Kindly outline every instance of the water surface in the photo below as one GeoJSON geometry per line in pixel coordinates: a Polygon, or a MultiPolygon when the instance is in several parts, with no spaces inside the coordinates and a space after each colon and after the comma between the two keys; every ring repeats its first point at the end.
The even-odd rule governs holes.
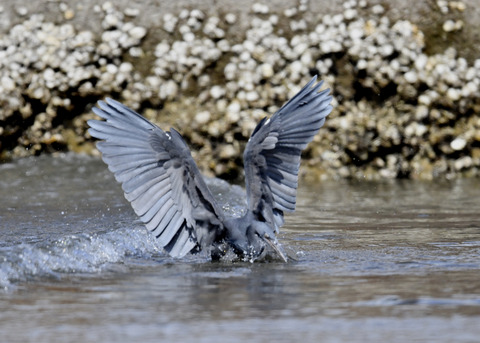
{"type": "MultiPolygon", "coordinates": [[[[148,341],[242,342],[246,341],[363,342],[477,342],[480,335],[480,224],[478,213],[480,198],[480,180],[461,180],[449,182],[330,182],[314,185],[300,185],[297,213],[288,216],[279,238],[288,254],[298,259],[288,263],[210,262],[207,256],[201,255],[178,260],[168,257],[136,220],[118,185],[100,160],[69,154],[59,158],[46,157],[26,159],[0,166],[0,288],[0,330],[3,342],[67,342],[90,341],[115,342],[148,341]]],[[[234,211],[242,206],[241,189],[228,189],[223,182],[211,179],[210,184],[228,211],[234,211]]]]}

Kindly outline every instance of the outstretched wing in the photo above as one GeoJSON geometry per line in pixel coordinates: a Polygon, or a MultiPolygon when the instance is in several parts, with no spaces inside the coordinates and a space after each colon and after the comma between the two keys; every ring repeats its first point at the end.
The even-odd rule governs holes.
{"type": "Polygon", "coordinates": [[[244,163],[248,208],[253,212],[257,219],[271,224],[277,232],[279,227],[284,223],[283,216],[285,211],[290,212],[294,211],[296,202],[296,193],[301,155],[302,151],[313,138],[324,123],[326,117],[332,110],[331,102],[332,98],[329,94],[329,89],[318,92],[324,82],[316,83],[316,75],[308,84],[269,119],[265,118],[258,124],[247,144],[244,154],[244,163]]]}
{"type": "Polygon", "coordinates": [[[223,232],[223,214],[207,187],[190,153],[188,147],[179,133],[173,129],[166,132],[122,104],[107,98],[106,102],[100,101],[99,107],[92,110],[106,121],[89,120],[89,134],[103,141],[97,143],[97,147],[102,153],[103,160],[114,174],[117,181],[121,183],[125,197],[131,204],[135,212],[146,226],[157,238],[162,246],[174,257],[181,257],[191,251],[197,251],[213,243],[223,232]]]}

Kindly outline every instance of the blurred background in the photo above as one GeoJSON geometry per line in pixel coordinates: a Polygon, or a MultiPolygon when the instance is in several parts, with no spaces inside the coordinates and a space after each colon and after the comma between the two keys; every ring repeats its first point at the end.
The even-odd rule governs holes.
{"type": "Polygon", "coordinates": [[[478,176],[480,163],[480,95],[479,22],[480,0],[452,1],[379,1],[375,0],[327,1],[192,1],[188,0],[147,2],[135,1],[38,1],[27,3],[5,0],[0,5],[0,162],[27,156],[69,151],[98,155],[85,121],[94,117],[90,109],[98,101],[108,96],[125,103],[166,129],[173,125],[186,137],[202,172],[238,182],[242,179],[242,151],[256,123],[266,115],[271,115],[317,73],[334,95],[334,111],[304,155],[303,174],[314,180],[334,178],[373,179],[396,178],[430,179],[478,176]]]}

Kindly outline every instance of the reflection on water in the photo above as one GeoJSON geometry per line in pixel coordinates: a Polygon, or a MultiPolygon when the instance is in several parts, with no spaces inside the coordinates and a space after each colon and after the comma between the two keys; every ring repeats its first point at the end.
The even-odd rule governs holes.
{"type": "MultiPolygon", "coordinates": [[[[296,339],[311,342],[419,341],[426,342],[476,342],[480,334],[480,223],[478,212],[480,180],[462,180],[451,182],[328,182],[300,187],[297,213],[289,216],[280,237],[286,251],[298,260],[290,263],[212,263],[204,255],[175,260],[166,256],[136,220],[119,187],[101,161],[91,158],[68,155],[61,158],[44,157],[0,165],[0,279],[0,329],[6,342],[100,341],[104,342],[165,340],[206,342],[273,341],[289,342],[296,339]]],[[[224,183],[213,180],[211,184],[222,201],[230,204],[229,211],[237,211],[242,205],[239,189],[227,194],[224,183]]]]}

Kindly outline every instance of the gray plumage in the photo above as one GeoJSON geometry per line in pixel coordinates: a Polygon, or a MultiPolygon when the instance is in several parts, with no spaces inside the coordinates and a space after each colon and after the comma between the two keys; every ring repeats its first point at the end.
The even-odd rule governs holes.
{"type": "Polygon", "coordinates": [[[247,198],[247,211],[244,217],[229,219],[218,205],[208,188],[181,135],[174,129],[164,131],[137,113],[118,102],[110,99],[99,102],[99,107],[92,110],[106,121],[88,120],[90,135],[101,140],[97,145],[104,161],[122,186],[125,196],[142,222],[171,256],[180,257],[206,249],[210,250],[213,258],[220,258],[230,246],[239,256],[254,259],[271,249],[286,262],[286,257],[279,248],[275,235],[284,222],[284,213],[295,211],[298,174],[302,151],[318,132],[332,108],[328,89],[319,92],[323,82],[316,83],[316,76],[308,84],[272,116],[259,122],[248,142],[244,154],[244,164],[247,198]]]}

